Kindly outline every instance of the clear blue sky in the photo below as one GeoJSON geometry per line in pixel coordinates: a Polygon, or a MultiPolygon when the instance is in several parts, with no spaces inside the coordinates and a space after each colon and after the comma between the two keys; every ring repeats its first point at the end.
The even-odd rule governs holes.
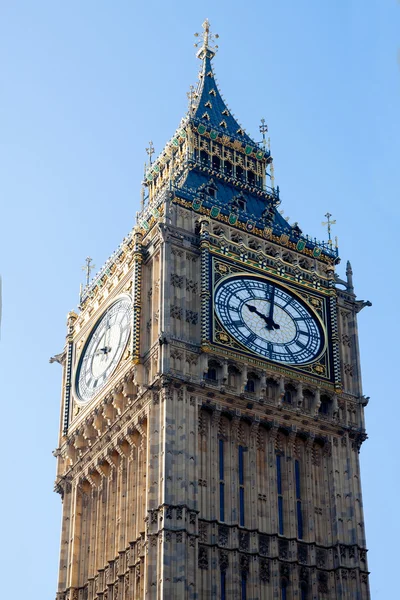
{"type": "Polygon", "coordinates": [[[374,303],[360,314],[359,322],[365,394],[372,397],[366,413],[369,437],[361,452],[365,513],[373,599],[395,598],[399,526],[399,397],[394,379],[398,373],[399,293],[397,258],[399,215],[399,87],[400,5],[393,0],[271,1],[138,2],[93,0],[60,2],[2,0],[0,7],[0,171],[1,233],[0,269],[3,279],[3,319],[0,346],[0,396],[2,409],[1,562],[3,569],[2,595],[9,598],[37,600],[54,599],[57,580],[61,500],[52,490],[56,464],[51,452],[57,445],[61,375],[60,365],[48,365],[49,357],[64,347],[66,313],[76,307],[84,260],[89,253],[99,268],[131,228],[138,205],[145,150],[151,138],[158,152],[174,131],[186,109],[188,86],[196,81],[199,62],[195,56],[192,36],[207,16],[220,36],[220,50],[214,62],[222,94],[247,131],[257,138],[259,119],[264,116],[268,122],[277,183],[281,186],[282,208],[306,232],[321,238],[324,234],[321,223],[328,209],[334,215],[342,260],[339,272],[343,274],[346,259],[352,260],[357,295],[374,303]]]}

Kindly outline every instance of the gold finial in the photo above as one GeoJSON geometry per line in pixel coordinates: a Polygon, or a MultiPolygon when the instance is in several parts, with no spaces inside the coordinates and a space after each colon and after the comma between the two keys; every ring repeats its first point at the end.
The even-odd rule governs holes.
{"type": "Polygon", "coordinates": [[[92,259],[91,257],[87,257],[85,263],[86,263],[83,267],[82,265],[82,270],[85,271],[86,275],[86,285],[88,285],[90,280],[91,271],[96,268],[94,264],[92,264],[92,259]]]}
{"type": "MultiPolygon", "coordinates": [[[[204,30],[202,34],[198,33],[194,34],[196,38],[202,36],[203,40],[203,44],[197,55],[201,60],[204,56],[204,51],[208,51],[211,55],[211,59],[215,54],[215,50],[218,49],[218,45],[215,44],[215,40],[219,38],[219,35],[211,33],[210,28],[210,24],[208,18],[202,23],[203,30],[204,30]],[[214,44],[213,47],[210,45],[214,44]]],[[[196,42],[193,46],[198,47],[200,42],[196,42]]]]}
{"type": "Polygon", "coordinates": [[[263,137],[262,142],[264,150],[266,149],[266,147],[267,143],[265,134],[268,132],[268,126],[264,118],[262,118],[261,121],[261,123],[259,127],[259,130],[263,137]]]}
{"type": "Polygon", "coordinates": [[[330,213],[328,211],[325,215],[325,216],[327,219],[327,221],[325,222],[321,222],[322,226],[327,226],[328,236],[328,242],[330,246],[332,246],[331,231],[331,226],[335,224],[336,224],[336,220],[330,220],[330,217],[334,216],[330,213]]]}
{"type": "Polygon", "coordinates": [[[153,142],[151,141],[149,141],[149,146],[150,147],[146,148],[146,153],[148,154],[149,158],[149,163],[151,166],[152,162],[152,154],[155,152],[153,142]]]}
{"type": "Polygon", "coordinates": [[[195,88],[193,85],[190,85],[190,89],[187,95],[189,102],[189,111],[191,111],[193,107],[195,98],[196,97],[195,88]]]}

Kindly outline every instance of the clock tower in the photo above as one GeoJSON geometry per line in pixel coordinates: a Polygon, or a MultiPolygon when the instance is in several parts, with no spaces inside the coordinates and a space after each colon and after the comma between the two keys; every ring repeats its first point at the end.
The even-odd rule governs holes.
{"type": "Polygon", "coordinates": [[[363,411],[368,399],[362,395],[356,314],[369,303],[355,299],[350,263],[343,281],[334,272],[339,260],[337,246],[313,239],[281,217],[279,188],[275,186],[271,153],[266,143],[256,143],[239,124],[221,96],[211,65],[216,50],[207,20],[197,55],[201,62],[198,86],[191,91],[188,112],[160,155],[148,166],[137,224],[82,293],[79,310],[68,314],[66,345],[63,354],[55,359],[63,363],[63,385],[56,490],[61,494],[63,506],[59,579],[57,600],[222,599],[341,600],[369,600],[367,557],[358,452],[366,436],[363,411]]]}

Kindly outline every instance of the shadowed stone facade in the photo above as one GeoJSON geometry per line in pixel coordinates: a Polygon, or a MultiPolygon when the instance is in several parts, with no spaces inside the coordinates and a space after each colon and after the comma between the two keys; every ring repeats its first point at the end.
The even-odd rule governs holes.
{"type": "MultiPolygon", "coordinates": [[[[64,501],[57,600],[212,599],[369,599],[367,556],[358,452],[365,437],[364,409],[368,399],[362,395],[356,315],[367,303],[355,299],[350,263],[345,282],[336,277],[337,252],[331,244],[320,244],[304,236],[297,224],[290,226],[278,213],[279,189],[265,185],[273,173],[271,152],[251,141],[232,116],[216,89],[210,60],[214,57],[207,21],[203,45],[198,54],[202,62],[199,86],[191,96],[189,112],[160,157],[148,170],[139,222],[82,295],[79,315],[69,313],[65,351],[54,359],[63,364],[63,388],[56,488],[64,501]],[[215,315],[215,290],[233,275],[270,282],[291,294],[318,320],[325,343],[313,362],[294,364],[270,360],[240,344],[215,315]],[[118,362],[89,402],[79,391],[83,360],[101,321],[119,298],[131,298],[130,336],[118,362]]],[[[93,371],[102,374],[116,347],[112,317],[89,359],[93,371]]]]}

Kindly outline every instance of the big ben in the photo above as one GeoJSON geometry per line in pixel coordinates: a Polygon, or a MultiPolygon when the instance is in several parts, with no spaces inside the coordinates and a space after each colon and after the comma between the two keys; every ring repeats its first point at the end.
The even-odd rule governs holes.
{"type": "Polygon", "coordinates": [[[197,56],[201,63],[198,86],[191,92],[188,111],[160,155],[147,166],[137,224],[81,295],[79,311],[68,314],[66,343],[62,357],[63,371],[60,433],[56,487],[62,498],[63,511],[57,600],[222,599],[258,600],[370,599],[358,450],[366,436],[356,316],[367,303],[356,298],[350,262],[343,281],[335,272],[340,256],[333,241],[319,242],[282,218],[280,191],[275,184],[272,155],[266,142],[256,143],[234,117],[222,97],[213,73],[214,39],[206,19],[197,56]]]}

